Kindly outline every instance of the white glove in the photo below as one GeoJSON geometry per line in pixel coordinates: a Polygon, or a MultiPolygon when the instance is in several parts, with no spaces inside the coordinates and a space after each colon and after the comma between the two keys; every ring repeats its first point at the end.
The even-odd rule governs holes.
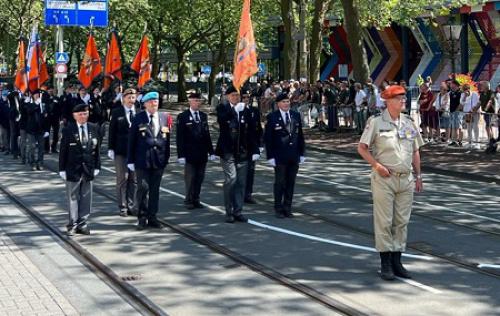
{"type": "Polygon", "coordinates": [[[65,181],[66,181],[67,177],[66,176],[66,172],[64,171],[60,171],[62,172],[59,172],[60,177],[65,181]]]}
{"type": "Polygon", "coordinates": [[[100,172],[100,170],[99,169],[95,169],[94,172],[94,177],[98,175],[100,172]]]}
{"type": "Polygon", "coordinates": [[[245,103],[241,102],[239,103],[235,106],[234,107],[234,108],[236,112],[240,112],[244,110],[245,106],[245,103]]]}
{"type": "Polygon", "coordinates": [[[260,155],[258,154],[253,154],[252,157],[252,161],[256,161],[260,159],[260,155]]]}
{"type": "Polygon", "coordinates": [[[182,157],[183,158],[180,158],[176,161],[181,165],[185,165],[186,163],[186,159],[182,157]]]}
{"type": "Polygon", "coordinates": [[[268,159],[268,163],[273,167],[276,167],[276,162],[274,158],[269,160],[268,159]]]}
{"type": "Polygon", "coordinates": [[[135,165],[133,164],[127,164],[127,167],[130,171],[135,172],[135,165]]]}
{"type": "Polygon", "coordinates": [[[303,156],[300,156],[300,160],[299,164],[303,164],[306,160],[307,159],[303,156]]]}
{"type": "Polygon", "coordinates": [[[48,138],[50,136],[49,132],[45,132],[43,137],[46,138],[48,138]]]}
{"type": "Polygon", "coordinates": [[[115,155],[114,150],[108,150],[108,157],[112,160],[116,159],[115,158],[115,155]]]}
{"type": "Polygon", "coordinates": [[[210,161],[214,161],[218,158],[214,155],[209,155],[209,159],[210,161]]]}
{"type": "Polygon", "coordinates": [[[262,154],[264,150],[264,147],[259,147],[259,152],[262,154]]]}

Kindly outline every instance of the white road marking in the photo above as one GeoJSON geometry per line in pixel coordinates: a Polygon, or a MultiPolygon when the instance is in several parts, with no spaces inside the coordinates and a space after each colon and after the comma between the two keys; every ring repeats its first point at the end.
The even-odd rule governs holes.
{"type": "Polygon", "coordinates": [[[500,265],[488,264],[478,264],[477,267],[480,268],[485,268],[500,269],[500,265]]]}
{"type": "Polygon", "coordinates": [[[435,294],[440,294],[443,292],[439,290],[429,286],[423,284],[414,280],[410,279],[406,279],[398,277],[395,277],[399,280],[413,286],[429,292],[435,294]]]}
{"type": "MultiPolygon", "coordinates": [[[[495,222],[500,223],[500,219],[479,215],[463,211],[453,210],[445,207],[424,202],[415,201],[415,204],[435,209],[469,216],[486,220],[495,222]]],[[[361,188],[329,180],[319,178],[312,176],[301,174],[300,173],[296,176],[309,179],[319,182],[336,185],[343,188],[352,189],[363,192],[371,193],[371,190],[361,188]]],[[[268,169],[272,169],[271,167],[261,166],[263,168],[268,169]]]]}
{"type": "MultiPolygon", "coordinates": [[[[249,219],[248,222],[251,225],[286,234],[310,240],[312,240],[344,247],[376,253],[377,252],[375,248],[346,243],[305,234],[300,233],[270,225],[262,223],[249,219]]],[[[430,261],[435,260],[431,257],[427,256],[416,255],[410,254],[403,254],[404,257],[430,261]]],[[[175,196],[184,199],[184,195],[174,191],[161,187],[160,188],[161,191],[175,196]]],[[[206,207],[220,213],[225,214],[224,210],[218,207],[202,202],[201,204],[206,207]]],[[[112,173],[116,173],[113,169],[102,166],[101,169],[108,171],[112,173]]]]}

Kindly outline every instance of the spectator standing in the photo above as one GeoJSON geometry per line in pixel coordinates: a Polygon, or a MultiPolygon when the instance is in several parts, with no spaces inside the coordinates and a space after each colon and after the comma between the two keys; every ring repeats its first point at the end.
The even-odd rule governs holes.
{"type": "Polygon", "coordinates": [[[464,119],[464,123],[467,130],[468,143],[468,147],[471,148],[479,149],[479,129],[480,107],[479,96],[477,92],[471,90],[471,87],[467,84],[463,84],[463,92],[461,98],[461,105],[462,109],[465,114],[464,119]],[[474,145],[472,142],[474,139],[474,145]]]}
{"type": "Polygon", "coordinates": [[[445,136],[441,140],[446,143],[450,138],[450,96],[448,92],[448,87],[446,82],[442,82],[440,86],[440,92],[435,96],[434,103],[434,107],[439,116],[439,128],[438,132],[441,133],[440,128],[445,129],[445,136]]]}
{"type": "Polygon", "coordinates": [[[450,83],[450,90],[449,94],[450,104],[450,119],[451,141],[448,145],[453,147],[462,146],[462,141],[463,135],[462,128],[463,114],[460,109],[461,107],[461,96],[460,85],[458,81],[454,79],[450,83]]]}
{"type": "Polygon", "coordinates": [[[424,141],[432,141],[432,135],[433,129],[437,129],[437,114],[434,110],[432,106],[433,99],[433,95],[428,85],[424,83],[420,87],[420,94],[418,100],[420,108],[421,118],[421,125],[423,132],[424,141]]]}
{"type": "Polygon", "coordinates": [[[493,140],[492,126],[493,120],[493,116],[495,113],[495,93],[491,89],[489,81],[481,81],[479,84],[479,98],[481,111],[483,115],[485,123],[485,127],[488,139],[489,140],[493,140]]]}
{"type": "Polygon", "coordinates": [[[354,113],[356,125],[356,131],[360,134],[362,133],[365,127],[367,118],[368,117],[367,112],[367,97],[365,93],[362,89],[361,83],[355,83],[355,90],[356,92],[354,101],[355,103],[355,113],[354,113]]]}

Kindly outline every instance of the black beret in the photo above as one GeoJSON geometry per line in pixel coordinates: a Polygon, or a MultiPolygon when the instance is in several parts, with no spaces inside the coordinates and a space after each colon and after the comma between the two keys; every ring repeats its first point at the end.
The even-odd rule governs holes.
{"type": "Polygon", "coordinates": [[[202,97],[200,93],[196,92],[193,92],[189,94],[188,99],[201,99],[202,97]]]}
{"type": "Polygon", "coordinates": [[[244,89],[242,90],[241,91],[241,95],[244,96],[250,96],[251,94],[250,90],[244,89]]]}
{"type": "Polygon", "coordinates": [[[37,94],[41,94],[41,90],[39,89],[34,90],[31,94],[33,95],[37,94]]]}
{"type": "Polygon", "coordinates": [[[276,98],[276,102],[279,102],[283,100],[289,99],[289,95],[286,93],[280,93],[276,98]]]}
{"type": "Polygon", "coordinates": [[[89,109],[88,105],[84,104],[78,104],[73,107],[73,111],[72,111],[73,113],[82,112],[88,111],[89,109]]]}
{"type": "Polygon", "coordinates": [[[232,85],[230,85],[227,89],[225,93],[227,95],[232,94],[230,93],[238,92],[234,86],[232,85]]]}

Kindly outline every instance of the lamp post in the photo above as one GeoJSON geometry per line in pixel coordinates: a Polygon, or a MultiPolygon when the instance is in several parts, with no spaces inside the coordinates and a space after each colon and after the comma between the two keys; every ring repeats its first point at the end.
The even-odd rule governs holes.
{"type": "Polygon", "coordinates": [[[462,25],[454,23],[454,19],[450,19],[449,23],[443,25],[443,29],[446,39],[450,46],[450,55],[451,61],[452,73],[456,73],[456,64],[455,59],[456,55],[459,51],[460,50],[456,48],[455,43],[460,39],[460,35],[462,30],[462,25]]]}

